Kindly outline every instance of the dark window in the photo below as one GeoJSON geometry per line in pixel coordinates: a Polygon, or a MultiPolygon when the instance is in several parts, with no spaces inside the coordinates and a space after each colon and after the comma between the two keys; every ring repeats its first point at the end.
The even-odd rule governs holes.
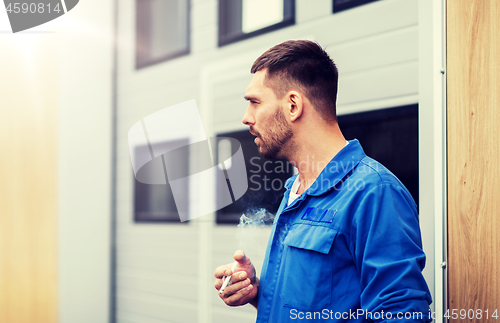
{"type": "MultiPolygon", "coordinates": [[[[174,222],[181,223],[177,208],[176,203],[182,203],[183,209],[187,209],[188,205],[189,188],[187,182],[180,188],[183,193],[177,195],[181,197],[174,200],[173,193],[166,174],[163,155],[153,159],[141,168],[134,179],[134,218],[135,222],[174,222]],[[141,179],[140,182],[137,178],[141,179]]],[[[170,151],[172,148],[185,146],[189,143],[188,139],[180,139],[182,140],[169,141],[159,144],[155,144],[155,147],[163,151],[170,151]]],[[[179,158],[179,162],[176,162],[177,168],[184,167],[181,172],[187,174],[188,172],[189,151],[185,148],[179,158]]],[[[135,148],[134,156],[150,156],[150,150],[148,146],[139,146],[135,148]]]]}
{"type": "Polygon", "coordinates": [[[136,67],[139,68],[147,66],[170,59],[189,53],[189,14],[190,0],[136,0],[136,67]]]}
{"type": "MultiPolygon", "coordinates": [[[[219,224],[238,224],[241,216],[244,212],[248,215],[264,209],[271,214],[275,214],[278,209],[285,190],[284,186],[287,179],[293,175],[293,168],[287,161],[279,160],[270,160],[262,158],[258,152],[258,149],[254,142],[255,137],[246,130],[236,132],[221,134],[217,137],[228,137],[236,139],[241,143],[244,156],[249,188],[242,198],[231,204],[217,211],[216,216],[216,222],[219,224]]],[[[227,190],[227,182],[217,182],[217,191],[222,190],[227,190]]],[[[219,150],[221,145],[217,146],[217,155],[219,150]]],[[[232,167],[238,167],[238,165],[232,165],[232,167]]]]}
{"type": "Polygon", "coordinates": [[[418,154],[418,105],[406,106],[359,113],[338,116],[339,125],[346,139],[358,139],[366,154],[382,164],[398,177],[401,182],[406,186],[417,204],[419,196],[418,191],[419,187],[418,154]]]}
{"type": "Polygon", "coordinates": [[[345,10],[349,9],[368,3],[373,2],[378,0],[333,0],[333,12],[336,13],[345,10]]]}
{"type": "Polygon", "coordinates": [[[221,46],[262,34],[291,25],[295,23],[295,4],[294,0],[219,0],[219,46],[221,46]]]}

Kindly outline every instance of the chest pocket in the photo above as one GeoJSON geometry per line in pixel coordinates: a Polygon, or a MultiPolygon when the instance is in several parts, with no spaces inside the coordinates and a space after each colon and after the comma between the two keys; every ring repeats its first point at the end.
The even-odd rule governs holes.
{"type": "Polygon", "coordinates": [[[284,306],[296,309],[305,310],[320,310],[326,308],[332,301],[333,254],[330,250],[337,234],[337,231],[329,227],[311,225],[302,223],[294,225],[290,230],[284,241],[284,249],[282,268],[281,292],[280,294],[284,306]]]}

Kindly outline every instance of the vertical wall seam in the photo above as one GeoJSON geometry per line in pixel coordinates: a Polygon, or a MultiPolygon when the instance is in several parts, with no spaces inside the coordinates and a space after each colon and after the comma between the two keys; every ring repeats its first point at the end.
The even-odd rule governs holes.
{"type": "Polygon", "coordinates": [[[109,323],[116,323],[116,292],[117,288],[116,275],[116,241],[117,235],[116,231],[117,205],[117,194],[116,190],[117,180],[117,113],[118,115],[117,89],[118,65],[117,61],[118,53],[118,0],[114,0],[114,14],[113,41],[112,64],[112,92],[111,127],[111,131],[112,143],[111,147],[112,151],[111,162],[111,190],[110,231],[110,280],[109,303],[109,323]]]}

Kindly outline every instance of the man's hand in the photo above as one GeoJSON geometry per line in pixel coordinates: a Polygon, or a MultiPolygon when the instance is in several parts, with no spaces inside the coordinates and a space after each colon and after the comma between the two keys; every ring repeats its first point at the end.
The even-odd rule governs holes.
{"type": "Polygon", "coordinates": [[[244,252],[238,249],[234,254],[233,258],[238,263],[233,273],[231,270],[232,263],[217,267],[214,273],[216,279],[214,285],[215,289],[219,291],[223,283],[222,276],[231,276],[231,284],[225,288],[222,294],[218,293],[222,300],[229,306],[240,306],[249,303],[257,308],[257,298],[259,281],[256,275],[255,269],[249,258],[245,256],[244,252]]]}

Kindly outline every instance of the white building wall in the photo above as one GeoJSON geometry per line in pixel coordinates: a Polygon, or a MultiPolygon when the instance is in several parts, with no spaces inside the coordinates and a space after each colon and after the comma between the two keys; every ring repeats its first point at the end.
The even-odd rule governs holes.
{"type": "MultiPolygon", "coordinates": [[[[138,70],[135,69],[135,0],[119,1],[118,111],[117,146],[117,323],[196,322],[255,322],[255,311],[250,305],[239,308],[228,308],[218,297],[213,287],[213,269],[219,265],[231,262],[233,252],[241,246],[236,236],[236,226],[217,226],[213,213],[187,223],[139,224],[133,222],[133,174],[128,150],[127,133],[131,126],[142,118],[159,110],[192,99],[197,100],[207,136],[246,128],[240,122],[247,104],[242,96],[251,78],[249,71],[252,63],[260,54],[272,46],[289,39],[310,39],[318,41],[328,52],[337,64],[340,73],[338,105],[338,113],[342,114],[418,103],[418,0],[385,0],[372,3],[336,14],[331,13],[331,0],[314,1],[296,0],[296,25],[219,48],[217,44],[217,28],[218,4],[216,0],[191,0],[191,54],[138,70]]],[[[192,188],[191,197],[200,196],[200,200],[191,199],[193,205],[214,198],[209,183],[200,183],[200,187],[192,188]]],[[[259,235],[257,245],[262,245],[248,253],[260,271],[267,238],[265,233],[259,235]]]]}
{"type": "Polygon", "coordinates": [[[112,199],[111,189],[112,149],[112,101],[113,85],[112,80],[113,58],[113,3],[109,1],[87,0],[81,2],[72,10],[62,17],[41,26],[41,34],[55,30],[59,46],[54,46],[50,52],[57,58],[59,69],[52,72],[58,74],[59,96],[57,122],[58,130],[58,273],[58,323],[109,323],[110,311],[110,248],[111,243],[110,214],[112,199]]]}

